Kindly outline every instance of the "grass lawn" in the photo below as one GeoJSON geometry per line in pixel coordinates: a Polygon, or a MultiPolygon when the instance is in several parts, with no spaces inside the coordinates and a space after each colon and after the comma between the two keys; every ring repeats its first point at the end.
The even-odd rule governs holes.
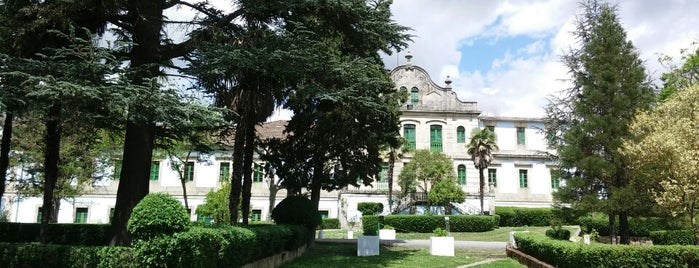
{"type": "Polygon", "coordinates": [[[521,264],[514,260],[509,258],[500,260],[476,266],[472,266],[475,268],[519,268],[526,267],[526,266],[521,264]]]}
{"type": "MultiPolygon", "coordinates": [[[[445,267],[453,268],[486,259],[490,256],[504,254],[500,251],[476,251],[472,250],[456,249],[454,257],[436,256],[429,255],[429,249],[417,248],[397,247],[381,246],[380,251],[380,255],[360,257],[356,256],[356,245],[352,244],[316,243],[314,247],[310,249],[302,256],[282,267],[286,268],[299,267],[400,267],[445,267]]],[[[520,266],[482,266],[485,267],[522,267],[520,266]]]]}
{"type": "MultiPolygon", "coordinates": [[[[535,227],[501,227],[492,231],[484,232],[476,232],[462,233],[452,232],[451,235],[454,236],[455,240],[472,241],[484,241],[507,242],[509,239],[509,232],[512,231],[531,231],[529,232],[544,234],[546,230],[550,228],[549,226],[539,227],[535,227]]],[[[396,233],[396,239],[414,239],[427,240],[433,233],[396,233]]],[[[347,238],[347,230],[324,230],[324,238],[329,239],[342,239],[347,238]]],[[[354,231],[354,238],[362,235],[362,231],[354,231]]],[[[572,227],[563,227],[570,230],[572,234],[574,228],[572,227]]]]}

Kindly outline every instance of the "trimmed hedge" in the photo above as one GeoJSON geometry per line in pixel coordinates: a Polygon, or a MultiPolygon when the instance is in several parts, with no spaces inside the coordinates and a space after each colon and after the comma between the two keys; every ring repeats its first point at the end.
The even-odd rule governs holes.
{"type": "Polygon", "coordinates": [[[357,205],[357,210],[361,212],[363,216],[368,216],[380,214],[382,212],[384,208],[383,203],[377,202],[359,202],[357,205]]]}
{"type": "Polygon", "coordinates": [[[338,218],[327,218],[322,220],[321,229],[340,229],[340,222],[338,218]]]}
{"type": "Polygon", "coordinates": [[[280,224],[300,225],[308,227],[310,229],[317,227],[323,222],[320,214],[316,209],[314,204],[307,198],[303,196],[289,196],[284,199],[272,210],[272,214],[271,216],[275,223],[280,224]]]}
{"type": "Polygon", "coordinates": [[[551,208],[536,208],[514,207],[495,207],[495,214],[500,216],[499,226],[512,226],[516,227],[521,226],[550,226],[553,218],[553,213],[551,208]]]}
{"type": "MultiPolygon", "coordinates": [[[[644,237],[649,237],[652,231],[689,229],[689,227],[685,221],[675,219],[652,217],[643,218],[638,217],[636,218],[629,218],[629,231],[631,236],[644,237]]],[[[589,234],[594,228],[602,236],[609,236],[610,234],[608,217],[604,216],[600,217],[588,217],[579,217],[578,222],[582,231],[589,234]]],[[[619,223],[617,219],[615,228],[618,233],[619,223]]]]}
{"type": "MultiPolygon", "coordinates": [[[[106,224],[69,224],[48,224],[48,242],[52,244],[69,245],[94,246],[103,246],[108,244],[109,238],[109,233],[110,225],[106,224]]],[[[22,243],[25,242],[40,242],[40,230],[41,224],[37,223],[20,223],[0,222],[0,242],[22,243]]]]}
{"type": "Polygon", "coordinates": [[[551,239],[539,234],[525,233],[516,233],[515,238],[518,249],[540,260],[557,267],[699,267],[699,247],[691,246],[638,246],[597,244],[587,245],[551,239]]]}
{"type": "Polygon", "coordinates": [[[177,233],[171,236],[161,237],[146,241],[139,241],[134,246],[135,255],[141,266],[152,267],[237,267],[278,253],[284,250],[296,249],[307,242],[310,236],[309,230],[303,226],[281,225],[260,225],[246,228],[238,227],[222,226],[215,228],[192,227],[188,232],[177,233]]]}
{"type": "Polygon", "coordinates": [[[127,225],[127,229],[135,239],[150,239],[179,232],[185,231],[189,228],[190,222],[187,211],[181,203],[173,197],[165,193],[152,193],[145,196],[133,209],[127,225]]]}
{"type": "Polygon", "coordinates": [[[694,245],[694,234],[692,230],[664,230],[662,231],[651,231],[650,236],[654,245],[694,245]]]}
{"type": "Polygon", "coordinates": [[[552,228],[546,230],[545,235],[548,237],[559,240],[569,240],[570,238],[570,231],[566,229],[560,228],[552,228]]]}
{"type": "MultiPolygon", "coordinates": [[[[390,225],[398,232],[407,232],[432,233],[435,228],[445,228],[445,220],[443,215],[389,215],[382,218],[381,226],[390,225]]],[[[450,232],[482,232],[494,230],[497,226],[499,220],[499,216],[463,215],[449,215],[450,232]]],[[[376,235],[378,223],[382,217],[376,216],[362,216],[363,231],[365,235],[376,235]]]]}
{"type": "Polygon", "coordinates": [[[116,267],[135,268],[140,266],[134,257],[132,248],[126,247],[112,247],[108,246],[96,247],[88,247],[48,244],[32,243],[0,243],[0,264],[4,267],[10,268],[19,267],[95,267],[104,268],[116,267]]]}

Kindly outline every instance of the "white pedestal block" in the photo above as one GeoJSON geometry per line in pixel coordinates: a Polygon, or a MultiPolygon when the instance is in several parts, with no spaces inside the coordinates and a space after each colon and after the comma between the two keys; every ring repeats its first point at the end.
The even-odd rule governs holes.
{"type": "Polygon", "coordinates": [[[357,240],[357,256],[370,256],[379,255],[379,236],[359,236],[357,240]]]}
{"type": "Polygon", "coordinates": [[[353,231],[348,231],[347,234],[347,239],[352,239],[354,238],[353,235],[354,234],[353,231]]]}
{"type": "Polygon", "coordinates": [[[585,235],[583,236],[584,240],[584,244],[589,245],[590,245],[591,241],[590,240],[590,235],[585,235]]]}
{"type": "Polygon", "coordinates": [[[316,238],[320,240],[324,239],[324,232],[323,230],[319,230],[318,233],[318,237],[316,238]]]}
{"type": "Polygon", "coordinates": [[[381,240],[395,240],[396,234],[395,230],[387,229],[383,229],[379,230],[379,236],[381,240]]]}
{"type": "Polygon", "coordinates": [[[447,256],[454,256],[454,237],[430,237],[430,255],[447,256]]]}

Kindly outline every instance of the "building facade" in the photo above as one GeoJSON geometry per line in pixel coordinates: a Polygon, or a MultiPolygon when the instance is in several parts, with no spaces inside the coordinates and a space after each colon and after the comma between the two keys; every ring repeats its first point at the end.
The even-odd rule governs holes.
{"type": "MultiPolygon", "coordinates": [[[[402,105],[401,134],[406,140],[405,146],[413,150],[427,150],[441,152],[452,158],[459,184],[467,195],[467,201],[456,206],[464,213],[480,213],[479,196],[479,175],[466,151],[471,133],[474,129],[490,128],[496,134],[499,150],[494,152],[494,161],[485,172],[488,181],[485,210],[492,211],[495,206],[547,207],[552,204],[552,194],[561,182],[550,172],[554,164],[547,160],[546,153],[553,153],[547,146],[543,119],[488,116],[482,116],[475,101],[461,101],[447,79],[442,87],[434,82],[423,68],[412,64],[408,55],[406,64],[396,67],[390,74],[398,89],[407,92],[410,98],[402,105]]],[[[62,200],[57,222],[108,223],[114,207],[119,174],[118,161],[108,172],[108,176],[90,186],[82,196],[62,200]]],[[[219,188],[231,175],[231,152],[218,152],[210,154],[192,154],[184,166],[184,175],[191,220],[204,220],[196,214],[196,207],[203,204],[206,194],[219,188]]],[[[388,214],[387,178],[385,169],[371,186],[349,187],[340,191],[322,193],[319,209],[324,217],[339,218],[344,225],[352,221],[359,221],[360,214],[356,209],[358,202],[382,202],[388,214]]],[[[42,198],[26,196],[10,182],[0,204],[11,222],[38,222],[42,203],[42,198]]],[[[176,159],[160,158],[152,162],[150,188],[151,192],[167,192],[184,202],[180,174],[172,168],[171,163],[176,159]]],[[[251,198],[252,220],[267,220],[270,213],[269,179],[262,174],[261,163],[255,165],[251,198]]],[[[258,131],[263,136],[280,136],[284,127],[285,121],[266,122],[258,131]]],[[[394,170],[394,193],[398,192],[397,178],[405,164],[411,161],[412,154],[408,152],[396,162],[394,170]]],[[[23,176],[22,167],[14,167],[10,172],[10,176],[23,176]]],[[[282,190],[277,193],[275,203],[281,201],[287,194],[282,190]]]]}

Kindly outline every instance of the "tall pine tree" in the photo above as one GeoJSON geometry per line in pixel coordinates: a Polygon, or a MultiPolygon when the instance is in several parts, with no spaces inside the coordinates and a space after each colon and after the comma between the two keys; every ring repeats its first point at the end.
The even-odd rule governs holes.
{"type": "Polygon", "coordinates": [[[574,49],[562,57],[572,77],[572,87],[564,91],[564,96],[551,102],[547,108],[549,120],[548,133],[557,133],[559,139],[557,145],[560,168],[568,183],[554,195],[559,201],[572,204],[576,208],[584,210],[605,212],[609,215],[611,235],[615,238],[615,218],[619,217],[619,233],[621,237],[621,243],[629,244],[628,216],[639,212],[644,203],[629,185],[630,177],[626,161],[619,151],[623,138],[630,136],[629,125],[636,110],[649,108],[654,99],[654,94],[641,59],[631,42],[626,39],[626,34],[617,16],[615,6],[593,0],[581,4],[583,11],[578,17],[577,26],[575,33],[581,48],[574,49]]]}

